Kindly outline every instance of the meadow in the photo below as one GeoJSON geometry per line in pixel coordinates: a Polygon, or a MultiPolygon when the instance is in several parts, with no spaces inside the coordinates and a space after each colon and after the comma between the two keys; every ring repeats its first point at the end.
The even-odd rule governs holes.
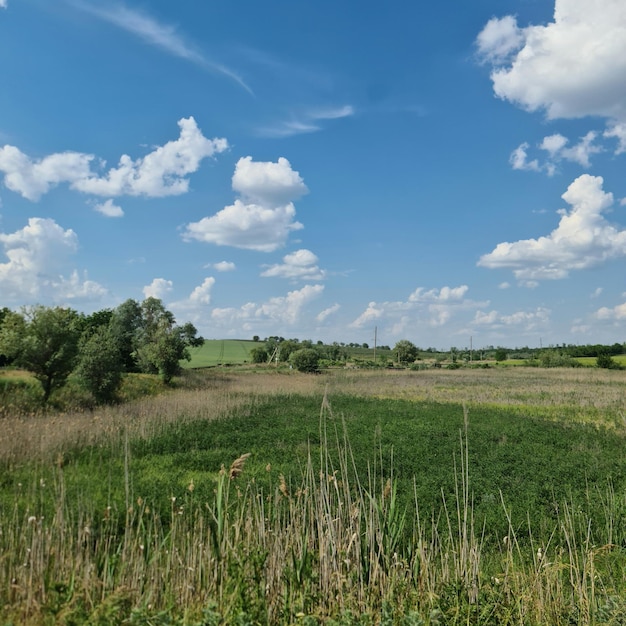
{"type": "Polygon", "coordinates": [[[333,370],[316,377],[275,367],[188,370],[176,389],[88,412],[4,416],[0,455],[0,624],[626,624],[626,372],[588,368],[570,369],[506,368],[442,370],[333,370]]]}

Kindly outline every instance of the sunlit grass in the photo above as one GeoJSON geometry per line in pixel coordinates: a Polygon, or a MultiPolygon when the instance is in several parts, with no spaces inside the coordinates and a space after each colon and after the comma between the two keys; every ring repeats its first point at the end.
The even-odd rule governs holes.
{"type": "Polygon", "coordinates": [[[14,415],[2,419],[0,447],[0,623],[65,623],[210,624],[214,623],[583,624],[622,624],[626,615],[626,479],[624,403],[625,372],[592,369],[564,370],[489,369],[421,372],[339,371],[317,376],[269,370],[193,372],[172,391],[89,412],[54,413],[47,416],[14,415]]]}

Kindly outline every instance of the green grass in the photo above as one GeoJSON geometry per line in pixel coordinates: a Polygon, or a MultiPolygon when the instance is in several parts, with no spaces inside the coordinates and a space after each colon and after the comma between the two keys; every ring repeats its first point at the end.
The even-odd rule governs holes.
{"type": "MultiPolygon", "coordinates": [[[[626,442],[625,429],[577,419],[581,407],[568,402],[555,385],[552,404],[504,406],[474,403],[468,411],[459,403],[387,398],[367,398],[347,393],[252,395],[237,409],[219,419],[162,423],[143,438],[114,437],[95,446],[68,448],[56,464],[32,460],[3,468],[0,478],[0,594],[0,623],[26,623],[15,616],[34,616],[34,623],[77,623],[198,624],[218,623],[579,624],[618,624],[626,614],[626,442]],[[230,463],[245,453],[251,453],[239,478],[228,481],[230,463]]],[[[414,386],[420,377],[401,379],[414,386]]]]}
{"type": "Polygon", "coordinates": [[[262,342],[256,342],[249,340],[205,340],[204,344],[197,348],[190,348],[191,361],[182,361],[181,364],[184,368],[196,368],[211,367],[221,365],[233,365],[246,363],[251,361],[250,352],[254,347],[262,347],[266,344],[262,342]]]}

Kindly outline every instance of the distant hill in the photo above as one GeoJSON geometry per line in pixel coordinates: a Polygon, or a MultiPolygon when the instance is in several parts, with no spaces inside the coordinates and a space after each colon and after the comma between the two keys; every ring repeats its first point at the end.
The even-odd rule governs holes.
{"type": "Polygon", "coordinates": [[[192,357],[190,362],[184,361],[181,363],[183,368],[198,368],[232,364],[242,364],[246,362],[251,362],[250,351],[256,347],[263,347],[265,342],[255,342],[251,340],[225,340],[206,340],[201,347],[189,349],[192,357]]]}

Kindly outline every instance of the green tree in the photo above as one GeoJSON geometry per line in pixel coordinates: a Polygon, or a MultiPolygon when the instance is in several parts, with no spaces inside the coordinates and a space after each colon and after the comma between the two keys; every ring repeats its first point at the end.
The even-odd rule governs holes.
{"type": "Polygon", "coordinates": [[[0,330],[0,352],[14,359],[15,364],[31,372],[41,384],[44,392],[43,402],[47,403],[53,390],[63,386],[76,364],[80,334],[80,317],[76,311],[60,307],[50,308],[42,306],[36,306],[25,310],[23,314],[13,313],[6,315],[0,330]]]}
{"type": "Polygon", "coordinates": [[[250,351],[250,355],[252,362],[257,364],[262,363],[267,363],[269,356],[266,349],[263,347],[255,347],[250,351]]]}
{"type": "Polygon", "coordinates": [[[320,355],[315,349],[309,348],[302,348],[304,349],[299,349],[292,352],[289,357],[289,361],[294,368],[301,372],[310,373],[317,373],[319,370],[319,365],[320,355]]]}
{"type": "Polygon", "coordinates": [[[138,346],[139,336],[142,325],[142,314],[141,307],[138,302],[132,299],[128,299],[113,311],[110,321],[111,329],[118,347],[120,354],[120,358],[126,372],[139,372],[139,367],[136,352],[138,346]]]}
{"type": "Polygon", "coordinates": [[[393,351],[396,356],[398,363],[403,364],[411,363],[415,361],[419,353],[418,349],[410,340],[399,340],[393,348],[393,351]]]}
{"type": "Polygon", "coordinates": [[[118,391],[121,385],[124,364],[121,358],[119,344],[113,328],[109,325],[103,325],[90,332],[83,333],[79,349],[79,360],[75,372],[81,383],[94,397],[98,403],[110,403],[115,400],[118,391]]]}
{"type": "Polygon", "coordinates": [[[190,360],[189,348],[203,345],[203,337],[197,337],[197,330],[190,322],[178,327],[173,314],[167,310],[159,299],[150,297],[143,301],[141,305],[141,324],[137,337],[137,359],[140,369],[147,373],[159,373],[166,384],[170,383],[172,379],[180,370],[180,361],[184,359],[190,360]]]}
{"type": "MultiPolygon", "coordinates": [[[[9,364],[11,360],[8,355],[6,355],[0,348],[0,367],[3,367],[9,364]]],[[[4,320],[11,312],[10,308],[4,307],[0,310],[0,327],[1,329],[4,320]]]]}
{"type": "Polygon", "coordinates": [[[498,347],[495,352],[495,359],[497,362],[501,362],[507,360],[508,354],[508,353],[507,349],[502,347],[498,347]]]}

